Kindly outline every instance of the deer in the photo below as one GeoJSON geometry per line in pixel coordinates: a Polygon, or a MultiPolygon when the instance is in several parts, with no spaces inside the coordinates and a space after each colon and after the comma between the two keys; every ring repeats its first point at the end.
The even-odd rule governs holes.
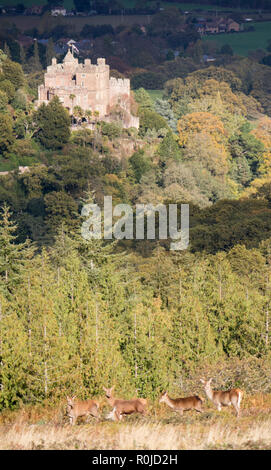
{"type": "Polygon", "coordinates": [[[179,412],[182,416],[184,411],[193,410],[198,411],[196,412],[202,413],[202,405],[204,401],[203,397],[197,396],[192,396],[184,398],[170,398],[167,391],[166,391],[164,392],[163,392],[160,398],[159,403],[165,403],[174,411],[179,412]]]}
{"type": "Polygon", "coordinates": [[[222,406],[228,406],[232,405],[236,412],[236,416],[239,417],[240,413],[240,406],[243,395],[243,391],[237,388],[226,391],[216,391],[212,390],[211,385],[212,378],[208,379],[210,380],[200,379],[200,380],[204,387],[207,396],[213,403],[217,408],[218,411],[221,411],[222,406]]]}
{"type": "Polygon", "coordinates": [[[99,417],[99,404],[95,401],[91,399],[85,401],[77,400],[75,402],[76,396],[70,397],[67,396],[67,414],[69,418],[70,422],[71,425],[75,425],[76,421],[78,417],[87,416],[92,416],[96,418],[97,420],[99,417]]]}
{"type": "Polygon", "coordinates": [[[111,418],[117,421],[121,421],[124,415],[129,415],[135,413],[139,413],[145,416],[146,412],[147,400],[143,398],[135,398],[128,400],[118,399],[113,396],[114,385],[110,388],[103,387],[104,392],[105,390],[106,397],[109,403],[113,409],[107,418],[111,418]]]}

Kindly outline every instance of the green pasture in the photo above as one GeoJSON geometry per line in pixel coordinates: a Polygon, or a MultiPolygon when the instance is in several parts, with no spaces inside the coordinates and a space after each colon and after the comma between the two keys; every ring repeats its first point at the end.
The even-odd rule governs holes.
{"type": "Polygon", "coordinates": [[[230,33],[214,35],[209,35],[204,37],[204,41],[215,41],[218,47],[220,47],[226,44],[230,45],[233,49],[234,53],[243,56],[247,56],[250,51],[258,49],[266,49],[269,40],[271,40],[271,22],[263,22],[261,23],[253,23],[254,28],[255,26],[255,31],[250,32],[234,33],[230,33]]]}

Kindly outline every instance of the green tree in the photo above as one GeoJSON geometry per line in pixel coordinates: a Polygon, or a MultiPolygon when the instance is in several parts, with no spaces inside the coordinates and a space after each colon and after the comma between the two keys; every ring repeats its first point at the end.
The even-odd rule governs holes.
{"type": "Polygon", "coordinates": [[[139,183],[141,179],[141,178],[146,172],[150,170],[151,166],[150,162],[146,157],[143,150],[141,149],[136,152],[129,158],[129,162],[133,170],[134,175],[137,183],[139,183]]]}
{"type": "Polygon", "coordinates": [[[6,156],[11,146],[14,142],[15,138],[13,132],[13,125],[11,117],[7,114],[1,114],[0,117],[0,155],[5,156],[6,156]]]}
{"type": "Polygon", "coordinates": [[[25,85],[25,80],[23,72],[21,65],[12,61],[8,59],[3,62],[2,67],[2,72],[4,76],[4,78],[12,83],[16,90],[21,87],[25,85]]]}
{"type": "Polygon", "coordinates": [[[7,95],[4,91],[0,90],[0,113],[4,113],[7,112],[8,99],[7,95]]]}
{"type": "Polygon", "coordinates": [[[54,150],[62,147],[69,140],[70,134],[70,117],[68,111],[64,109],[59,100],[58,97],[54,97],[47,106],[43,104],[40,106],[36,113],[35,119],[37,127],[36,139],[46,148],[54,150]]]}
{"type": "Polygon", "coordinates": [[[46,48],[46,66],[51,65],[52,61],[52,60],[55,56],[55,52],[53,40],[52,38],[49,38],[46,48]]]}

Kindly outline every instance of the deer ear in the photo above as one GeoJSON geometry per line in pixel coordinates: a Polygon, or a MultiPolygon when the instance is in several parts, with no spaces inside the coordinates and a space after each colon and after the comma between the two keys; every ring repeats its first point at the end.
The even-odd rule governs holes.
{"type": "Polygon", "coordinates": [[[115,387],[115,385],[113,385],[110,390],[112,391],[115,387]]]}
{"type": "Polygon", "coordinates": [[[77,397],[75,396],[73,396],[72,399],[73,400],[77,397]]]}
{"type": "Polygon", "coordinates": [[[103,385],[103,389],[106,393],[107,391],[107,390],[103,385]]]}
{"type": "Polygon", "coordinates": [[[201,383],[205,383],[205,380],[201,378],[200,381],[201,383]]]}
{"type": "Polygon", "coordinates": [[[214,378],[210,378],[208,382],[211,383],[213,379],[214,378]]]}

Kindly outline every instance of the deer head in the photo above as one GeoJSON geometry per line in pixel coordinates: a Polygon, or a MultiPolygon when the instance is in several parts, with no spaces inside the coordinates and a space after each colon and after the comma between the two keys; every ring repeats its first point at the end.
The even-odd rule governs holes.
{"type": "Polygon", "coordinates": [[[114,387],[113,385],[111,388],[109,388],[103,387],[104,392],[105,390],[106,398],[110,399],[111,397],[112,399],[113,394],[112,394],[114,387]]]}
{"type": "Polygon", "coordinates": [[[71,397],[67,396],[66,399],[67,397],[67,404],[72,407],[74,406],[74,401],[76,397],[76,396],[71,397]]]}
{"type": "Polygon", "coordinates": [[[159,403],[166,402],[166,401],[168,397],[168,392],[166,391],[164,392],[163,392],[160,398],[159,403]]]}

